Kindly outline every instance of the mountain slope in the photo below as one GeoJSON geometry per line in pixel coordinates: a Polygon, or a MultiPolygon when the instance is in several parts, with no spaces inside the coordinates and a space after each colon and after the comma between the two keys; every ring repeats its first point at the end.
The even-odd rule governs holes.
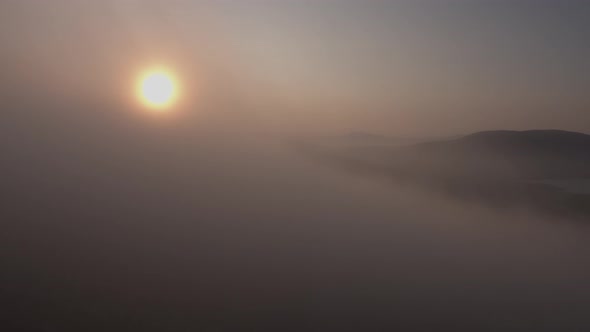
{"type": "Polygon", "coordinates": [[[579,133],[555,130],[533,130],[531,131],[495,131],[481,132],[450,140],[422,143],[399,148],[381,149],[381,155],[368,158],[362,154],[327,153],[324,157],[344,167],[363,174],[384,176],[397,182],[415,185],[452,195],[465,199],[482,201],[499,206],[530,205],[567,213],[580,213],[590,216],[590,197],[585,190],[572,191],[564,190],[564,186],[557,186],[553,183],[567,181],[569,189],[580,183],[588,183],[586,179],[590,179],[590,135],[579,133]]]}
{"type": "Polygon", "coordinates": [[[393,166],[405,165],[409,162],[420,170],[427,170],[437,173],[442,171],[451,174],[458,172],[474,173],[483,176],[517,177],[524,179],[535,179],[590,176],[590,135],[579,133],[555,130],[535,130],[531,131],[493,131],[476,133],[454,140],[424,143],[393,152],[393,166]]]}

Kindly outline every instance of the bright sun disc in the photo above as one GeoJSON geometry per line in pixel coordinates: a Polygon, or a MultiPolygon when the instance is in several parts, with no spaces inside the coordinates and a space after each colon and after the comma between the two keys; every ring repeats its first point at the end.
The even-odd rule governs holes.
{"type": "Polygon", "coordinates": [[[145,106],[155,109],[164,109],[170,106],[176,100],[178,88],[173,76],[165,70],[153,70],[143,74],[139,80],[138,89],[138,95],[145,106]]]}

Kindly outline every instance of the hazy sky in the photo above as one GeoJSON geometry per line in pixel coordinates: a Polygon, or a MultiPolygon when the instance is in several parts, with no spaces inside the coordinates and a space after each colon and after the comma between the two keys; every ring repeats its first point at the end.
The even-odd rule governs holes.
{"type": "Polygon", "coordinates": [[[0,59],[4,68],[1,81],[7,105],[24,100],[100,105],[133,105],[131,83],[141,68],[158,62],[174,68],[185,87],[184,109],[192,111],[191,120],[220,117],[262,125],[266,128],[296,132],[340,132],[363,130],[380,132],[395,136],[414,135],[440,135],[491,129],[557,128],[590,132],[590,96],[587,92],[590,81],[590,1],[509,0],[469,1],[294,1],[166,1],[146,0],[76,1],[72,0],[28,1],[7,0],[0,3],[0,59]]]}
{"type": "MultiPolygon", "coordinates": [[[[327,144],[293,144],[292,134],[320,135],[367,131],[402,137],[453,135],[491,129],[555,128],[590,132],[590,35],[590,0],[389,1],[381,0],[233,0],[0,0],[0,221],[0,304],[6,304],[1,320],[16,324],[2,331],[282,331],[589,331],[590,275],[590,242],[587,224],[579,226],[519,207],[520,195],[528,191],[523,182],[507,185],[507,201],[516,196],[514,208],[498,209],[478,204],[480,181],[494,199],[513,177],[496,177],[492,169],[520,171],[541,149],[524,149],[524,159],[494,158],[491,152],[462,159],[463,146],[448,154],[428,153],[380,155],[375,168],[362,166],[382,149],[349,150],[346,140],[302,140],[327,144]],[[166,66],[183,82],[179,102],[166,113],[151,112],[136,99],[134,88],[139,74],[155,65],[166,66]],[[473,195],[468,200],[453,197],[434,187],[473,195]],[[392,178],[382,170],[391,161],[392,178]],[[417,172],[404,170],[415,162],[417,172]],[[400,185],[393,180],[400,169],[400,185]]],[[[569,169],[569,160],[552,153],[538,169],[569,169]]],[[[553,197],[550,191],[531,195],[531,201],[553,197]]]]}

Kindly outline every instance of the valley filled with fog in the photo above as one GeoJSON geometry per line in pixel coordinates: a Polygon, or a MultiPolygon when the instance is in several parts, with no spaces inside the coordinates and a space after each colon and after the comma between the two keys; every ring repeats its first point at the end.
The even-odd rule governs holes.
{"type": "Polygon", "coordinates": [[[0,0],[0,264],[0,331],[153,332],[287,332],[590,331],[590,74],[590,0],[457,1],[169,0],[38,1],[0,0]]]}
{"type": "Polygon", "coordinates": [[[224,331],[265,328],[292,331],[376,329],[380,327],[421,328],[451,327],[508,329],[533,328],[538,331],[590,324],[585,312],[590,296],[585,285],[589,277],[590,229],[584,224],[523,209],[499,209],[406,184],[354,173],[306,154],[292,144],[293,139],[251,129],[226,132],[215,126],[143,125],[122,121],[118,124],[99,116],[77,121],[78,125],[70,128],[61,121],[34,121],[20,113],[5,121],[2,199],[3,247],[2,258],[4,297],[24,320],[15,322],[16,326],[39,326],[53,324],[93,331],[123,327],[159,330],[185,326],[224,331]],[[94,321],[104,324],[89,327],[83,324],[94,321]],[[24,120],[35,130],[22,129],[24,120]],[[22,148],[9,148],[17,140],[22,148]]]}

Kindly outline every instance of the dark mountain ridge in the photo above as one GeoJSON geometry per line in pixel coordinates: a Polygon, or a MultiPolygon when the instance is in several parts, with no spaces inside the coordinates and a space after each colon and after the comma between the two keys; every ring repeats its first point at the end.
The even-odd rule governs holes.
{"type": "Polygon", "coordinates": [[[558,187],[547,184],[551,181],[562,180],[578,183],[590,179],[590,135],[560,130],[530,130],[528,131],[492,131],[480,132],[449,140],[429,142],[396,148],[381,149],[378,156],[367,158],[366,154],[356,153],[326,152],[324,157],[352,171],[370,175],[384,176],[393,180],[397,183],[411,184],[470,200],[478,200],[498,206],[518,206],[523,205],[539,207],[563,213],[590,216],[590,195],[568,192],[558,187]]]}
{"type": "Polygon", "coordinates": [[[408,162],[417,163],[419,167],[420,161],[433,163],[439,165],[439,170],[444,169],[451,173],[454,167],[457,171],[472,171],[479,172],[481,176],[501,175],[529,179],[559,178],[570,177],[590,177],[590,135],[580,133],[557,130],[531,130],[529,131],[488,131],[471,134],[457,139],[419,144],[393,152],[394,165],[398,162],[408,162]]]}
{"type": "Polygon", "coordinates": [[[470,148],[481,149],[503,153],[548,154],[570,154],[573,156],[590,158],[590,135],[581,133],[558,130],[530,130],[528,131],[487,131],[470,134],[454,140],[425,143],[416,146],[413,148],[440,148],[463,149],[470,148]]]}

